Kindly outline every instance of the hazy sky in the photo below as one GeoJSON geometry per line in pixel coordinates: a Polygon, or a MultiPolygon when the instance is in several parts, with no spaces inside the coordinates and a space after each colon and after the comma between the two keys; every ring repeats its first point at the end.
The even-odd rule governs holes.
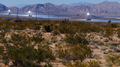
{"type": "MultiPolygon", "coordinates": [[[[5,5],[9,7],[10,6],[22,4],[43,4],[49,2],[57,5],[64,4],[69,4],[74,3],[83,2],[96,3],[94,4],[99,3],[104,1],[106,0],[0,0],[0,3],[5,5]]],[[[115,2],[119,2],[120,4],[120,0],[108,0],[106,1],[115,2]]]]}

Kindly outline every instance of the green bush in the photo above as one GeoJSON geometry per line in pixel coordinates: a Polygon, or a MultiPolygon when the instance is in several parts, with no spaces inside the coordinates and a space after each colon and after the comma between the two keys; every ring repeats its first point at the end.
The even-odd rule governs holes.
{"type": "Polygon", "coordinates": [[[117,24],[113,23],[111,25],[112,28],[117,28],[119,26],[117,24]]]}
{"type": "Polygon", "coordinates": [[[43,40],[42,35],[35,35],[37,36],[33,36],[31,40],[34,41],[36,42],[34,43],[41,43],[44,39],[43,40]]]}
{"type": "Polygon", "coordinates": [[[91,52],[92,53],[90,48],[86,46],[82,45],[74,45],[68,46],[64,47],[66,46],[63,47],[59,45],[58,46],[59,50],[58,48],[57,53],[59,57],[59,58],[63,59],[63,61],[67,60],[65,61],[75,60],[73,61],[78,60],[83,61],[85,58],[91,56],[91,52]],[[63,49],[66,48],[68,49],[63,49]]]}
{"type": "Polygon", "coordinates": [[[51,59],[49,60],[54,59],[55,59],[51,49],[50,50],[49,46],[39,46],[37,53],[37,57],[38,61],[45,61],[45,59],[51,59]]]}
{"type": "Polygon", "coordinates": [[[111,54],[112,53],[106,55],[107,60],[106,60],[108,65],[111,67],[113,66],[111,65],[115,65],[114,64],[119,66],[120,58],[120,56],[119,55],[111,54]]]}
{"type": "Polygon", "coordinates": [[[0,35],[1,39],[5,37],[5,33],[7,33],[5,31],[1,31],[0,35]]]}
{"type": "Polygon", "coordinates": [[[1,56],[4,52],[4,47],[2,46],[0,46],[0,54],[1,56]]]}
{"type": "Polygon", "coordinates": [[[58,30],[54,30],[50,33],[53,35],[60,35],[60,32],[58,30]]]}
{"type": "Polygon", "coordinates": [[[120,39],[120,27],[117,31],[118,36],[120,39]]]}
{"type": "Polygon", "coordinates": [[[93,61],[85,62],[81,62],[77,61],[73,64],[70,63],[72,62],[69,62],[65,65],[68,67],[100,67],[100,65],[98,61],[97,61],[91,60],[93,61]]]}
{"type": "Polygon", "coordinates": [[[11,60],[16,62],[14,63],[17,63],[17,65],[25,66],[29,66],[29,65],[33,67],[35,66],[35,65],[34,61],[43,62],[46,60],[44,59],[51,59],[49,60],[54,59],[54,56],[52,52],[49,48],[48,46],[39,46],[39,48],[38,49],[34,49],[34,47],[32,46],[27,46],[19,47],[15,46],[13,47],[9,46],[5,47],[7,48],[7,52],[5,53],[4,54],[2,59],[7,61],[11,60]]]}
{"type": "Polygon", "coordinates": [[[92,60],[94,61],[89,61],[88,63],[89,65],[87,66],[92,67],[100,67],[99,61],[96,61],[92,60]]]}
{"type": "Polygon", "coordinates": [[[66,35],[65,39],[64,39],[66,43],[76,44],[80,44],[87,45],[89,42],[85,39],[85,35],[78,33],[80,34],[66,34],[66,35]]]}
{"type": "Polygon", "coordinates": [[[103,34],[107,37],[111,36],[112,34],[113,36],[113,29],[111,28],[106,28],[105,30],[105,34],[103,34]]]}
{"type": "Polygon", "coordinates": [[[119,61],[120,56],[113,54],[109,53],[111,54],[106,55],[107,59],[107,61],[111,61],[113,64],[118,63],[116,61],[118,60],[119,61]]]}
{"type": "Polygon", "coordinates": [[[34,30],[39,30],[41,27],[40,26],[36,26],[35,25],[34,30]]]}
{"type": "Polygon", "coordinates": [[[76,34],[75,33],[80,31],[80,32],[84,33],[95,32],[100,32],[102,29],[101,25],[98,23],[90,24],[92,23],[79,22],[75,22],[75,21],[72,23],[68,23],[60,24],[58,30],[62,33],[70,33],[68,34],[72,33],[76,34]]]}
{"type": "Polygon", "coordinates": [[[23,41],[21,40],[26,39],[25,36],[22,36],[18,34],[13,34],[11,37],[13,41],[23,41]]]}
{"type": "Polygon", "coordinates": [[[6,39],[4,38],[2,38],[1,41],[3,43],[7,43],[6,39]]]}
{"type": "Polygon", "coordinates": [[[76,61],[74,65],[76,67],[87,67],[88,65],[83,62],[80,62],[76,61]]]}

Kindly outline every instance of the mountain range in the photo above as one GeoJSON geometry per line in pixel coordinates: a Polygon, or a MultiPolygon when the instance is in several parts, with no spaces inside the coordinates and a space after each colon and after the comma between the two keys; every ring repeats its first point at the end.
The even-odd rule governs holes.
{"type": "MultiPolygon", "coordinates": [[[[76,14],[78,15],[79,13],[79,16],[87,13],[88,11],[90,14],[97,15],[117,15],[115,16],[120,15],[120,4],[116,2],[112,2],[104,1],[102,2],[97,4],[87,3],[84,4],[78,3],[70,5],[64,5],[66,4],[60,5],[55,5],[51,3],[39,4],[27,5],[20,8],[19,9],[20,12],[28,12],[29,10],[33,12],[37,12],[36,11],[39,13],[44,14],[48,14],[63,15],[69,15],[76,16],[76,14]]],[[[17,7],[7,7],[4,5],[0,4],[0,12],[6,11],[6,10],[10,9],[10,10],[15,12],[17,9],[17,7]]]]}
{"type": "Polygon", "coordinates": [[[8,8],[4,5],[0,4],[0,12],[2,12],[6,10],[8,10],[8,8]]]}

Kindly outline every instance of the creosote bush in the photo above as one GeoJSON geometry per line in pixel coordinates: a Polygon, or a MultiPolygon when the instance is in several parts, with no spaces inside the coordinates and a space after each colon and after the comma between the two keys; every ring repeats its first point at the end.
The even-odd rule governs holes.
{"type": "Polygon", "coordinates": [[[4,54],[2,59],[7,61],[11,60],[16,63],[17,63],[17,66],[20,66],[18,65],[23,66],[27,66],[25,65],[29,66],[33,66],[34,65],[35,67],[35,63],[32,61],[43,62],[46,60],[44,59],[50,59],[50,60],[54,59],[54,55],[52,53],[51,48],[50,50],[48,46],[39,46],[39,48],[38,49],[34,49],[34,47],[32,46],[24,46],[26,45],[19,47],[20,46],[15,46],[13,47],[9,45],[10,46],[5,47],[7,48],[7,52],[5,53],[4,54]],[[28,65],[29,62],[30,65],[28,65]]]}
{"type": "Polygon", "coordinates": [[[115,54],[110,53],[106,55],[107,60],[106,60],[108,64],[111,64],[111,66],[114,65],[119,65],[120,60],[120,56],[119,55],[115,55],[115,54]]]}
{"type": "Polygon", "coordinates": [[[87,63],[77,61],[73,64],[70,62],[66,63],[66,66],[69,67],[100,67],[100,65],[99,61],[97,61],[91,60],[93,61],[85,62],[87,63]]]}
{"type": "Polygon", "coordinates": [[[85,39],[85,35],[83,34],[77,33],[79,34],[66,34],[66,35],[65,39],[64,39],[66,43],[76,44],[80,44],[87,45],[89,42],[85,39]]]}
{"type": "MultiPolygon", "coordinates": [[[[4,52],[2,51],[4,51],[4,47],[2,46],[0,46],[0,54],[1,56],[4,52]]],[[[0,59],[1,59],[1,58],[0,57],[0,59]]]]}
{"type": "Polygon", "coordinates": [[[117,24],[113,23],[111,25],[112,28],[117,28],[119,26],[117,24]]]}
{"type": "Polygon", "coordinates": [[[2,52],[4,48],[0,47],[0,51],[3,56],[2,59],[6,61],[6,62],[11,61],[15,63],[14,65],[18,66],[19,67],[29,67],[27,66],[34,67],[38,67],[34,61],[40,62],[44,62],[46,58],[47,59],[54,60],[54,56],[51,49],[50,50],[49,46],[45,45],[42,45],[41,43],[43,39],[41,35],[36,35],[32,37],[31,37],[24,35],[16,34],[12,34],[11,38],[13,41],[12,43],[14,44],[12,45],[8,43],[5,43],[6,52],[4,53],[2,53],[2,52]],[[35,50],[34,45],[31,45],[31,41],[32,43],[33,41],[37,43],[38,45],[39,43],[38,49],[36,49],[35,50]]]}
{"type": "Polygon", "coordinates": [[[42,35],[37,35],[33,36],[31,40],[34,41],[36,42],[34,43],[41,43],[44,39],[43,40],[42,35]]]}
{"type": "Polygon", "coordinates": [[[55,36],[56,35],[60,35],[60,32],[58,30],[54,30],[50,33],[55,36]]]}
{"type": "Polygon", "coordinates": [[[80,32],[79,31],[83,33],[94,32],[99,32],[103,29],[102,28],[101,26],[103,26],[98,23],[90,24],[91,23],[79,22],[74,21],[73,23],[67,23],[61,24],[63,23],[60,24],[58,30],[62,33],[67,33],[72,34],[70,33],[75,34],[76,32],[80,32]]]}
{"type": "Polygon", "coordinates": [[[73,61],[78,60],[80,60],[82,62],[85,58],[90,57],[92,52],[90,48],[81,44],[77,45],[72,45],[72,44],[69,46],[63,46],[59,45],[57,46],[58,48],[57,52],[59,59],[60,57],[63,61],[64,63],[64,61],[67,62],[71,60],[75,60],[73,61]]]}
{"type": "Polygon", "coordinates": [[[119,39],[120,37],[120,28],[116,30],[119,32],[117,32],[119,39]]]}

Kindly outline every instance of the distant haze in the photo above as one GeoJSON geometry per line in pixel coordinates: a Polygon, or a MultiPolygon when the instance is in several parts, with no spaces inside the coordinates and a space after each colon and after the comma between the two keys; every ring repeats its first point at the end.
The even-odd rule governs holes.
{"type": "Polygon", "coordinates": [[[20,4],[16,5],[12,5],[11,7],[16,7],[20,8],[27,5],[31,5],[29,4],[20,4]]]}
{"type": "Polygon", "coordinates": [[[68,6],[72,6],[81,5],[85,5],[92,4],[94,3],[82,2],[77,2],[79,3],[73,3],[68,5],[68,6]]]}
{"type": "MultiPolygon", "coordinates": [[[[81,5],[85,5],[92,4],[94,3],[83,2],[79,2],[77,3],[67,4],[63,4],[60,6],[72,6],[81,5]]],[[[16,7],[20,8],[27,5],[33,5],[31,4],[20,4],[16,5],[12,5],[11,7],[16,7]]]]}

